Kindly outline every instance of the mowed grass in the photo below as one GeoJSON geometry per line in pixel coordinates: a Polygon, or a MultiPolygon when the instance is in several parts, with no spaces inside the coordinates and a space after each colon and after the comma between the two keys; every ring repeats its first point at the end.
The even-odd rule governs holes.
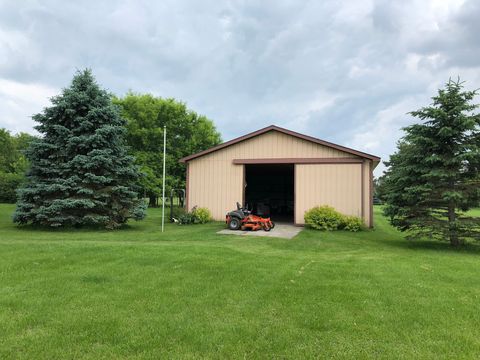
{"type": "Polygon", "coordinates": [[[480,217],[480,208],[474,208],[476,209],[472,209],[467,212],[467,215],[475,217],[480,217]]]}
{"type": "Polygon", "coordinates": [[[292,240],[222,235],[214,233],[224,226],[220,223],[182,227],[168,224],[165,233],[160,233],[160,211],[150,209],[148,219],[118,231],[52,231],[16,227],[9,220],[14,206],[0,204],[0,358],[48,359],[237,358],[478,358],[480,354],[480,250],[474,245],[459,251],[450,249],[449,245],[426,242],[407,243],[376,210],[376,230],[359,233],[324,233],[306,230],[292,240]]]}

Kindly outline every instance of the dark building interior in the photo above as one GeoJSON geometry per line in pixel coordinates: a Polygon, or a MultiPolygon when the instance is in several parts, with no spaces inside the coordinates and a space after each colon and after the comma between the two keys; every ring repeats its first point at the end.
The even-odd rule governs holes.
{"type": "Polygon", "coordinates": [[[256,164],[254,165],[245,165],[245,202],[254,213],[261,216],[270,216],[274,222],[294,222],[294,164],[256,164]]]}

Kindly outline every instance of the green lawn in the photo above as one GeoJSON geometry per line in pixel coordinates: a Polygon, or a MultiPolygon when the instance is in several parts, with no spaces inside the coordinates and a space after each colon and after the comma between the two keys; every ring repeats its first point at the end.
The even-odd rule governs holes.
{"type": "Polygon", "coordinates": [[[480,208],[475,208],[477,209],[473,209],[467,212],[468,215],[475,217],[480,217],[480,208]]]}
{"type": "Polygon", "coordinates": [[[61,358],[136,358],[363,358],[478,358],[480,354],[480,250],[475,245],[457,252],[447,245],[425,242],[409,243],[390,227],[376,210],[376,230],[355,234],[343,232],[323,233],[305,230],[293,240],[215,235],[224,224],[199,225],[187,227],[167,225],[165,234],[160,233],[159,210],[150,210],[148,219],[116,232],[87,230],[74,232],[19,229],[10,222],[11,205],[0,205],[0,358],[50,359],[61,358]]]}

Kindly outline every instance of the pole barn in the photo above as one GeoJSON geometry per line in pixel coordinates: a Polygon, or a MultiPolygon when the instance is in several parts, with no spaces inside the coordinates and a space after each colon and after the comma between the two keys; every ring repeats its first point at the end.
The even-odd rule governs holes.
{"type": "Polygon", "coordinates": [[[345,215],[353,215],[362,218],[367,226],[373,227],[373,170],[380,161],[379,157],[288,130],[272,125],[179,160],[186,164],[186,205],[188,210],[195,206],[208,208],[215,220],[224,220],[227,212],[235,208],[236,202],[246,204],[260,215],[271,216],[274,221],[304,225],[304,212],[315,206],[330,205],[345,215]]]}

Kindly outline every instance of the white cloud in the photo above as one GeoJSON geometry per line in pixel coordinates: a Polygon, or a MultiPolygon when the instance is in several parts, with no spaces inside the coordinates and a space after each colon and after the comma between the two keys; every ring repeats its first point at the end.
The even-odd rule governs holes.
{"type": "Polygon", "coordinates": [[[33,132],[33,120],[31,120],[31,116],[40,111],[49,104],[49,98],[56,94],[59,90],[40,84],[26,84],[4,79],[0,79],[0,102],[1,106],[0,115],[0,127],[4,127],[15,132],[33,132]]]}
{"type": "MultiPolygon", "coordinates": [[[[378,111],[373,118],[362,127],[353,137],[348,146],[374,154],[390,154],[394,152],[396,143],[391,140],[398,139],[403,135],[401,129],[414,121],[407,113],[420,107],[420,99],[412,98],[408,98],[378,111]]],[[[375,176],[381,175],[385,167],[381,163],[375,170],[375,176]]],[[[384,157],[381,162],[389,159],[384,157]]]]}
{"type": "Polygon", "coordinates": [[[334,0],[305,2],[232,0],[224,2],[208,0],[202,2],[169,0],[158,2],[134,0],[70,2],[52,0],[48,2],[0,2],[0,125],[15,131],[28,131],[34,125],[30,117],[48,103],[48,97],[68,84],[76,69],[91,67],[101,85],[120,95],[130,89],[185,100],[190,107],[214,120],[226,139],[241,135],[249,129],[259,128],[273,123],[331,141],[369,151],[387,160],[402,132],[398,129],[414,120],[405,113],[428,104],[432,95],[451,77],[461,76],[470,88],[480,87],[480,2],[473,0],[407,0],[400,2],[384,0],[334,0]]]}

